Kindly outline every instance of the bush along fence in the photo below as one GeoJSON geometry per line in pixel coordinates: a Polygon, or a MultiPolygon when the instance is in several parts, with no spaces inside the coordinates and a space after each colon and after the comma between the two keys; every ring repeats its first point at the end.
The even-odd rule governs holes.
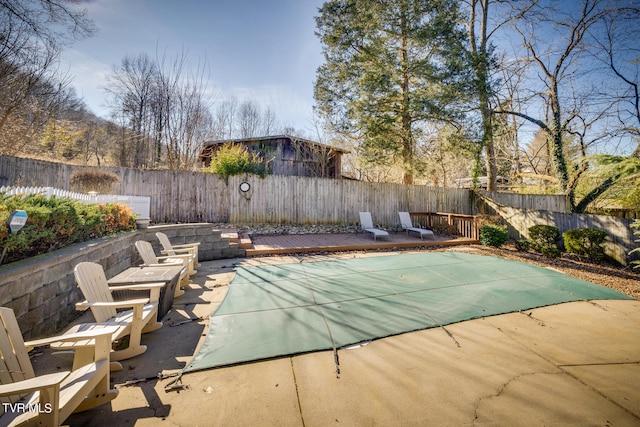
{"type": "Polygon", "coordinates": [[[103,204],[87,204],[67,198],[47,197],[39,193],[9,196],[0,193],[0,245],[3,249],[0,258],[0,264],[4,261],[11,262],[40,255],[79,242],[86,241],[135,229],[137,225],[128,206],[113,203],[103,204]],[[9,222],[13,212],[20,213],[22,227],[17,228],[9,222]]]}
{"type": "Polygon", "coordinates": [[[88,204],[100,204],[115,203],[125,205],[131,208],[133,214],[142,219],[149,219],[150,211],[150,197],[146,196],[129,196],[115,195],[95,194],[79,193],[52,187],[47,187],[1,186],[0,192],[8,196],[17,195],[40,194],[48,198],[54,197],[63,198],[68,198],[88,204]]]}
{"type": "MultiPolygon", "coordinates": [[[[605,254],[623,265],[627,265],[633,260],[640,259],[640,253],[629,254],[638,245],[634,242],[633,231],[631,227],[632,220],[623,218],[600,215],[580,214],[531,209],[525,209],[502,205],[485,196],[480,196],[482,203],[478,203],[486,210],[490,210],[501,216],[507,224],[510,238],[517,240],[530,238],[529,233],[530,227],[538,225],[551,225],[558,228],[560,234],[572,229],[587,228],[602,230],[607,233],[607,239],[603,244],[605,254]]],[[[559,245],[564,247],[564,242],[560,239],[559,245]]]]}

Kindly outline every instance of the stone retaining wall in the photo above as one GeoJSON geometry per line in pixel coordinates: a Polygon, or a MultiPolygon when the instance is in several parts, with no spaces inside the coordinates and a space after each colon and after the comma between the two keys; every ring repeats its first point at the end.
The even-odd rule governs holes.
{"type": "Polygon", "coordinates": [[[112,277],[130,267],[141,264],[141,260],[134,246],[136,240],[146,240],[152,243],[156,254],[160,254],[161,247],[155,235],[157,231],[165,232],[173,244],[200,242],[199,253],[200,261],[244,256],[244,251],[222,237],[220,230],[214,230],[211,223],[168,225],[151,227],[115,236],[77,244],[48,254],[9,264],[0,267],[0,306],[11,307],[14,311],[25,340],[49,336],[66,327],[81,314],[75,310],[75,303],[84,299],[76,284],[73,274],[74,265],[84,261],[96,262],[104,266],[106,277],[112,277]]]}

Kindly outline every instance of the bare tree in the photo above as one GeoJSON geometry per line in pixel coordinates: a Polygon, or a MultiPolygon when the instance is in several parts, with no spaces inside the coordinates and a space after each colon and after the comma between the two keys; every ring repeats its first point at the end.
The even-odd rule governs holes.
{"type": "Polygon", "coordinates": [[[218,139],[223,139],[232,138],[235,134],[235,117],[237,109],[237,99],[233,96],[232,98],[228,98],[218,103],[215,111],[214,122],[214,133],[218,139]]]}
{"type": "MultiPolygon", "coordinates": [[[[113,116],[121,118],[124,125],[133,133],[134,141],[132,157],[133,161],[129,166],[138,167],[148,166],[150,162],[150,141],[149,134],[152,122],[151,109],[152,101],[155,95],[158,78],[158,69],[156,63],[146,54],[140,54],[136,56],[125,56],[119,66],[114,66],[111,73],[106,80],[105,90],[111,96],[110,105],[113,116]]],[[[125,139],[121,144],[125,147],[125,139]]],[[[126,163],[120,165],[127,166],[130,164],[126,163]]]]}
{"type": "Polygon", "coordinates": [[[621,84],[617,97],[619,101],[616,109],[619,133],[630,136],[636,140],[636,146],[632,156],[640,158],[640,55],[637,49],[637,41],[636,37],[638,21],[640,14],[640,7],[634,8],[621,8],[618,13],[610,15],[605,21],[605,37],[595,40],[604,54],[602,58],[621,84]],[[634,51],[637,57],[630,61],[622,54],[630,50],[634,51]]]}
{"type": "Polygon", "coordinates": [[[239,137],[244,138],[249,138],[257,136],[261,126],[261,117],[260,108],[254,101],[246,100],[240,104],[238,112],[238,125],[239,137]]]}
{"type": "Polygon", "coordinates": [[[195,165],[201,148],[201,144],[212,131],[213,127],[213,120],[210,110],[213,100],[206,96],[207,91],[204,66],[194,71],[189,70],[183,56],[177,56],[171,67],[161,67],[161,99],[166,100],[165,110],[167,113],[165,134],[168,163],[169,169],[190,169],[195,165]],[[183,73],[187,74],[183,78],[183,73]]]}
{"type": "Polygon", "coordinates": [[[490,192],[495,190],[498,171],[496,147],[497,142],[494,138],[495,124],[493,118],[495,106],[490,102],[495,95],[497,83],[493,75],[497,69],[497,58],[495,54],[495,46],[492,41],[496,33],[511,22],[528,11],[536,2],[528,2],[493,0],[465,0],[469,15],[467,23],[471,61],[475,78],[475,92],[481,121],[480,138],[481,147],[484,151],[487,179],[487,188],[490,192]]]}
{"type": "Polygon", "coordinates": [[[261,132],[263,136],[268,136],[273,134],[276,130],[277,125],[277,121],[275,113],[271,108],[272,107],[267,106],[262,115],[262,122],[261,124],[262,128],[261,132]]]}
{"type": "Polygon", "coordinates": [[[616,2],[605,0],[584,0],[571,6],[566,4],[556,5],[546,1],[544,6],[536,2],[529,12],[513,23],[513,28],[520,37],[527,54],[526,60],[535,70],[532,78],[542,83],[540,88],[531,88],[537,100],[542,102],[541,115],[534,115],[532,108],[526,114],[519,111],[499,110],[499,112],[518,116],[539,127],[547,136],[553,174],[557,178],[560,191],[568,196],[570,206],[575,211],[583,211],[590,200],[588,194],[580,203],[576,203],[576,189],[582,168],[574,170],[566,156],[566,136],[579,133],[578,127],[585,129],[593,126],[598,119],[604,117],[604,109],[589,111],[583,106],[597,104],[599,100],[586,100],[595,93],[584,78],[588,74],[581,72],[589,47],[586,42],[590,34],[605,17],[617,10],[616,2]],[[584,114],[592,114],[589,118],[584,114]]]}
{"type": "Polygon", "coordinates": [[[148,162],[137,166],[158,166],[162,164],[172,169],[189,169],[194,166],[201,144],[212,131],[210,108],[212,102],[208,94],[206,74],[206,63],[194,71],[190,66],[186,51],[180,51],[173,58],[164,54],[153,61],[144,54],[132,59],[126,56],[120,69],[114,69],[108,88],[114,99],[114,111],[122,109],[126,125],[130,131],[122,136],[134,135],[135,151],[148,162]]]}
{"type": "Polygon", "coordinates": [[[14,152],[32,140],[55,111],[53,100],[62,96],[69,83],[69,79],[57,71],[57,59],[62,48],[74,41],[91,35],[93,28],[92,22],[86,16],[86,11],[76,9],[73,2],[64,0],[26,0],[22,1],[0,0],[0,136],[0,152],[14,152]]]}

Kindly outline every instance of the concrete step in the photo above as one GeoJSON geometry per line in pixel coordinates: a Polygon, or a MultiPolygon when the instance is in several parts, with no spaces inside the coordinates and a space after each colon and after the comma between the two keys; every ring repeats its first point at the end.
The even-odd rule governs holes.
{"type": "Polygon", "coordinates": [[[226,230],[221,233],[221,237],[224,239],[228,239],[229,241],[234,243],[238,243],[238,239],[239,239],[237,231],[230,230],[226,230]]]}
{"type": "Polygon", "coordinates": [[[253,248],[253,243],[251,239],[247,236],[243,236],[239,238],[239,248],[244,249],[249,249],[253,248]]]}
{"type": "Polygon", "coordinates": [[[227,239],[232,243],[237,243],[240,249],[249,249],[253,248],[253,244],[250,238],[246,234],[237,232],[236,230],[226,230],[222,232],[222,238],[227,239]]]}

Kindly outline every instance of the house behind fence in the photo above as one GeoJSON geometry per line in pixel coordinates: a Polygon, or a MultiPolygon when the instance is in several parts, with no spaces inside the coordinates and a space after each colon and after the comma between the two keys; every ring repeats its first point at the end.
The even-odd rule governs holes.
{"type": "Polygon", "coordinates": [[[271,136],[211,141],[205,142],[199,158],[207,168],[210,163],[211,159],[221,147],[231,144],[237,144],[245,148],[265,165],[270,172],[275,175],[298,176],[326,178],[342,178],[342,165],[341,156],[348,151],[301,138],[285,135],[271,136]]]}

